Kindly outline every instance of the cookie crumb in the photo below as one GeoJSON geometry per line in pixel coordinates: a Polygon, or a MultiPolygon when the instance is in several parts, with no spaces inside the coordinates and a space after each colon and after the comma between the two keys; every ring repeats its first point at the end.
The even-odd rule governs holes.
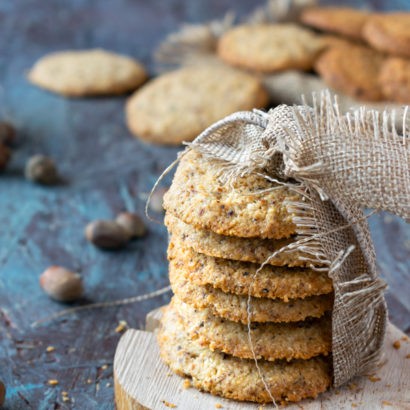
{"type": "Polygon", "coordinates": [[[70,402],[70,398],[67,396],[63,396],[62,399],[62,401],[66,403],[69,402],[70,402]]]}
{"type": "Polygon", "coordinates": [[[107,363],[106,365],[105,363],[101,368],[102,370],[106,370],[108,367],[107,363]]]}
{"type": "Polygon", "coordinates": [[[349,390],[353,391],[357,389],[358,385],[357,387],[357,384],[353,383],[350,383],[348,386],[349,390]]]}
{"type": "Polygon", "coordinates": [[[354,403],[353,404],[352,402],[351,407],[356,408],[358,407],[358,404],[354,403]]]}
{"type": "Polygon", "coordinates": [[[128,325],[126,321],[124,320],[120,320],[119,323],[115,329],[116,334],[117,333],[121,333],[125,330],[127,329],[128,325]]]}
{"type": "Polygon", "coordinates": [[[88,384],[92,384],[92,378],[91,380],[90,378],[86,380],[87,385],[88,384]]]}
{"type": "Polygon", "coordinates": [[[48,380],[48,384],[51,386],[54,386],[59,384],[58,380],[56,379],[52,379],[48,380]]]}
{"type": "Polygon", "coordinates": [[[216,403],[215,406],[215,408],[220,409],[224,408],[223,407],[220,403],[216,403]]]}
{"type": "Polygon", "coordinates": [[[61,392],[62,396],[68,396],[68,392],[67,391],[63,391],[61,392]]]}
{"type": "Polygon", "coordinates": [[[186,389],[190,388],[191,387],[191,383],[189,379],[185,379],[183,382],[183,388],[186,389]]]}
{"type": "Polygon", "coordinates": [[[171,408],[175,408],[177,407],[176,405],[165,400],[162,400],[162,403],[167,407],[171,408]]]}
{"type": "Polygon", "coordinates": [[[383,400],[382,403],[383,406],[393,406],[393,403],[389,402],[390,401],[383,400]]]}
{"type": "Polygon", "coordinates": [[[372,382],[377,382],[381,380],[382,379],[374,375],[370,375],[369,377],[368,375],[368,379],[372,382]]]}
{"type": "Polygon", "coordinates": [[[53,346],[49,346],[46,348],[46,352],[49,353],[55,351],[55,347],[53,346]]]}
{"type": "Polygon", "coordinates": [[[399,348],[400,350],[401,345],[399,340],[397,340],[393,343],[393,347],[398,350],[399,348]]]}

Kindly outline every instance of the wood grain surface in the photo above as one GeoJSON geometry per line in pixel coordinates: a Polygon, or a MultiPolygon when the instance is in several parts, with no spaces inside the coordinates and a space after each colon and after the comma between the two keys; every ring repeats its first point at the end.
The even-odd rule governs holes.
{"type": "MultiPolygon", "coordinates": [[[[110,218],[125,209],[142,212],[147,193],[160,173],[176,157],[177,149],[146,145],[131,137],[124,123],[124,97],[89,99],[66,99],[39,89],[26,82],[26,72],[38,58],[54,50],[100,47],[133,56],[144,62],[153,73],[152,51],[169,32],[175,31],[181,22],[199,22],[221,17],[227,10],[234,10],[239,17],[265,2],[250,0],[70,0],[64,1],[0,0],[0,118],[10,119],[18,128],[18,139],[8,171],[0,175],[0,378],[7,386],[6,409],[114,409],[112,367],[114,352],[120,336],[115,330],[119,320],[126,320],[130,327],[141,328],[147,311],[168,302],[168,295],[143,303],[114,308],[87,311],[33,328],[32,323],[67,307],[47,299],[38,285],[39,274],[49,265],[60,264],[83,274],[87,294],[80,304],[121,299],[167,286],[166,231],[162,225],[148,222],[149,233],[146,238],[133,242],[127,249],[117,252],[102,252],[87,243],[82,234],[86,223],[97,218],[110,218]],[[66,182],[59,187],[47,188],[32,185],[23,178],[24,165],[28,157],[36,152],[54,157],[66,182]],[[49,379],[58,379],[59,385],[48,385],[49,379]],[[68,391],[69,401],[63,401],[62,391],[68,391]],[[46,353],[47,346],[55,346],[55,351],[46,353]]],[[[391,321],[410,334],[409,266],[410,240],[409,229],[403,221],[389,215],[376,215],[370,221],[377,249],[379,266],[390,287],[387,295],[391,321]]],[[[364,4],[381,9],[410,9],[407,0],[345,2],[351,5],[364,4]]]]}

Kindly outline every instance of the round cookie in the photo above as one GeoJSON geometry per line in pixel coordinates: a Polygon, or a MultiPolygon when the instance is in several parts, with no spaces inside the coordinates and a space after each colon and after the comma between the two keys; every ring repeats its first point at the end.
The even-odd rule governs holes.
{"type": "Polygon", "coordinates": [[[348,46],[333,47],[321,54],[315,64],[315,69],[329,86],[348,95],[360,100],[371,101],[378,101],[384,98],[378,82],[379,73],[384,59],[383,55],[372,49],[355,45],[348,46]]]}
{"type": "MultiPolygon", "coordinates": [[[[164,311],[164,315],[161,321],[161,327],[158,334],[158,341],[162,360],[177,374],[191,377],[193,386],[210,393],[231,399],[264,403],[271,402],[271,398],[266,390],[253,360],[240,359],[202,347],[197,343],[189,339],[182,322],[172,307],[167,307],[164,311]]],[[[331,372],[329,363],[321,357],[317,357],[307,360],[295,360],[289,363],[285,361],[269,362],[261,360],[257,363],[270,389],[270,393],[277,402],[286,402],[297,401],[310,397],[314,398],[320,393],[325,391],[331,385],[331,372]]]]}
{"type": "Polygon", "coordinates": [[[201,132],[216,121],[237,111],[266,107],[268,100],[268,94],[257,77],[230,68],[216,65],[201,66],[186,67],[163,75],[153,80],[129,98],[126,105],[126,114],[128,127],[133,134],[148,142],[163,144],[178,145],[185,141],[191,141],[201,132]]]}
{"type": "Polygon", "coordinates": [[[173,238],[177,239],[187,247],[191,247],[195,252],[219,258],[262,264],[266,261],[269,265],[276,266],[298,267],[311,265],[308,255],[296,250],[281,253],[273,258],[269,258],[274,252],[293,242],[295,238],[276,240],[253,238],[241,238],[230,236],[219,235],[209,230],[196,229],[192,226],[169,214],[166,214],[164,222],[173,238]]]}
{"type": "Polygon", "coordinates": [[[300,197],[285,187],[280,187],[255,173],[236,178],[232,184],[226,184],[220,180],[221,167],[213,163],[193,150],[189,150],[182,158],[177,169],[172,183],[164,198],[164,208],[172,215],[197,228],[209,230],[222,235],[242,237],[253,237],[277,239],[289,237],[296,232],[296,227],[292,221],[292,216],[288,211],[285,201],[300,201],[300,197]],[[272,188],[279,188],[269,192],[259,193],[256,192],[272,188]]]}
{"type": "Polygon", "coordinates": [[[265,25],[244,25],[238,26],[228,31],[219,39],[217,52],[220,58],[229,64],[251,70],[267,73],[290,69],[310,70],[312,67],[315,57],[322,48],[322,44],[319,38],[312,32],[299,26],[292,24],[278,24],[272,25],[267,24],[265,25]]]}
{"type": "Polygon", "coordinates": [[[382,52],[410,58],[410,13],[401,12],[403,13],[397,13],[383,14],[372,16],[366,23],[363,28],[363,36],[368,43],[374,48],[382,52]]]}
{"type": "Polygon", "coordinates": [[[92,49],[80,51],[65,51],[48,54],[35,63],[27,76],[31,83],[46,89],[67,96],[75,97],[120,94],[135,90],[139,86],[148,78],[143,66],[134,59],[100,49],[92,49]]]}
{"type": "MultiPolygon", "coordinates": [[[[169,274],[172,290],[179,299],[197,309],[202,309],[207,308],[216,316],[237,322],[248,324],[247,304],[248,298],[244,296],[227,293],[208,285],[204,286],[200,286],[193,284],[190,280],[189,275],[185,272],[175,270],[172,265],[169,268],[169,274]]],[[[309,317],[316,318],[321,317],[328,311],[332,310],[333,298],[333,294],[327,295],[313,296],[302,299],[293,299],[288,302],[285,302],[279,299],[257,298],[251,298],[251,322],[296,322],[304,320],[309,317]]]]}
{"type": "Polygon", "coordinates": [[[410,103],[410,60],[396,57],[398,58],[388,58],[383,65],[380,73],[379,80],[383,93],[387,98],[388,100],[401,103],[410,103]]]}
{"type": "MultiPolygon", "coordinates": [[[[289,361],[295,359],[308,359],[320,355],[326,355],[330,353],[332,344],[331,331],[331,319],[327,316],[321,319],[294,323],[264,323],[252,324],[251,331],[253,350],[257,358],[272,361],[281,359],[289,361]]],[[[173,297],[171,305],[178,313],[191,340],[196,340],[201,346],[220,351],[244,359],[253,359],[253,354],[249,343],[248,326],[216,317],[208,309],[198,310],[173,297]]]]}
{"type": "Polygon", "coordinates": [[[312,7],[304,10],[299,19],[305,24],[324,31],[335,33],[358,40],[362,40],[362,29],[369,17],[369,13],[361,10],[350,8],[326,7],[312,7]]]}
{"type": "Polygon", "coordinates": [[[333,289],[331,280],[325,272],[319,272],[309,269],[281,267],[265,266],[258,272],[255,281],[255,274],[261,265],[211,257],[195,252],[173,236],[168,247],[168,258],[173,270],[186,272],[191,282],[200,286],[210,285],[227,293],[233,293],[239,295],[247,296],[250,288],[252,297],[279,298],[286,302],[290,299],[303,298],[311,296],[331,293],[333,289]]]}

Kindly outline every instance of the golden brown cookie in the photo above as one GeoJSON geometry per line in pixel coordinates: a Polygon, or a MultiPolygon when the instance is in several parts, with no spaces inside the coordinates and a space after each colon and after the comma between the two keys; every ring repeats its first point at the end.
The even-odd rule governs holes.
{"type": "Polygon", "coordinates": [[[383,93],[387,98],[388,100],[401,103],[410,103],[410,60],[397,57],[393,57],[386,60],[383,65],[380,73],[379,80],[383,93]]]}
{"type": "Polygon", "coordinates": [[[370,15],[368,12],[352,8],[324,7],[311,7],[313,8],[308,8],[302,12],[300,19],[305,24],[327,32],[332,32],[358,40],[362,39],[362,29],[370,15]]]}
{"type": "Polygon", "coordinates": [[[185,141],[190,141],[206,128],[218,120],[237,111],[266,107],[268,100],[268,95],[261,83],[256,77],[230,68],[214,65],[201,66],[185,67],[158,77],[139,90],[128,99],[126,106],[126,114],[128,126],[133,134],[148,142],[163,144],[178,145],[185,141]]]}
{"type": "Polygon", "coordinates": [[[410,13],[401,12],[401,13],[382,14],[373,16],[365,23],[363,30],[363,36],[368,43],[377,50],[391,54],[406,57],[410,57],[410,13]]]}
{"type": "MultiPolygon", "coordinates": [[[[252,347],[257,359],[264,359],[270,361],[281,359],[287,360],[300,359],[309,359],[315,356],[329,354],[332,346],[331,329],[331,322],[330,317],[326,316],[324,318],[295,323],[259,323],[251,325],[252,347]]],[[[254,358],[249,342],[247,325],[230,321],[214,316],[209,309],[198,310],[184,303],[174,296],[172,300],[171,305],[178,313],[191,340],[197,340],[199,344],[212,350],[216,350],[244,359],[250,359],[254,358]]]]}
{"type": "Polygon", "coordinates": [[[384,59],[383,55],[372,49],[360,46],[352,46],[346,47],[342,46],[338,47],[333,47],[321,54],[315,64],[315,69],[329,86],[348,95],[360,100],[369,101],[377,101],[382,99],[383,97],[378,81],[379,73],[384,59]]]}
{"type": "Polygon", "coordinates": [[[191,247],[196,252],[215,257],[220,258],[263,264],[266,260],[268,264],[274,266],[287,266],[291,267],[310,266],[309,256],[295,250],[288,252],[283,252],[273,258],[270,258],[273,253],[283,247],[292,243],[294,239],[287,239],[277,240],[253,238],[241,238],[230,236],[219,235],[211,231],[207,230],[196,229],[173,216],[166,213],[165,220],[165,224],[173,238],[177,239],[183,243],[186,247],[191,247]]]}
{"type": "MultiPolygon", "coordinates": [[[[248,323],[247,305],[248,297],[224,292],[209,285],[201,286],[196,285],[191,282],[189,276],[186,272],[175,270],[172,265],[169,268],[169,274],[172,290],[179,299],[197,309],[202,309],[207,308],[216,316],[237,322],[248,323]]],[[[311,317],[314,318],[322,317],[326,312],[332,310],[333,298],[333,294],[313,296],[302,299],[292,299],[286,302],[279,299],[257,298],[251,298],[251,322],[295,322],[304,320],[311,317]]]]}
{"type": "Polygon", "coordinates": [[[164,208],[172,215],[197,228],[209,230],[222,235],[243,237],[278,238],[285,238],[295,233],[296,228],[292,221],[292,215],[288,210],[285,201],[299,201],[301,197],[284,187],[280,187],[255,173],[236,178],[232,184],[226,184],[220,180],[221,165],[213,163],[196,152],[192,150],[183,155],[170,188],[164,196],[164,208]],[[257,193],[270,188],[279,188],[269,192],[257,193]]]}
{"type": "Polygon", "coordinates": [[[57,52],[45,56],[38,61],[29,72],[28,79],[34,84],[51,91],[68,96],[75,97],[120,94],[135,90],[139,86],[147,79],[146,71],[140,63],[132,58],[99,49],[57,52]]]}
{"type": "Polygon", "coordinates": [[[236,66],[247,69],[266,73],[289,69],[294,69],[307,70],[311,69],[315,58],[317,54],[322,48],[322,44],[318,36],[306,29],[293,24],[269,24],[264,25],[243,25],[235,27],[224,34],[220,39],[218,45],[218,54],[226,63],[236,66]]]}
{"type": "MultiPolygon", "coordinates": [[[[193,386],[210,393],[231,399],[264,403],[271,402],[271,398],[266,390],[253,360],[240,359],[202,347],[197,342],[190,340],[181,320],[172,307],[166,307],[158,336],[161,358],[178,375],[191,377],[193,386]]],[[[319,356],[308,360],[296,360],[289,362],[284,361],[270,362],[262,360],[258,362],[261,371],[272,395],[278,402],[298,401],[308,397],[315,397],[329,387],[331,383],[331,370],[327,361],[319,356]]]]}
{"type": "Polygon", "coordinates": [[[247,296],[251,287],[250,295],[254,297],[279,298],[286,302],[291,299],[331,293],[333,289],[331,280],[325,272],[318,272],[311,269],[265,266],[254,276],[261,265],[211,257],[194,251],[180,240],[174,237],[170,241],[168,249],[168,258],[173,270],[186,272],[191,282],[200,286],[210,285],[224,292],[247,296]]]}

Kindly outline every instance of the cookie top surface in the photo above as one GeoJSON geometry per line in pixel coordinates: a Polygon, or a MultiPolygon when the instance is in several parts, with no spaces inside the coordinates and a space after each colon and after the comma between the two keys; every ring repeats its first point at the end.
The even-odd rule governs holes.
{"type": "MultiPolygon", "coordinates": [[[[276,360],[308,359],[320,355],[328,355],[331,350],[331,319],[327,316],[321,319],[285,324],[272,323],[254,324],[251,327],[253,350],[257,358],[271,361],[276,360]]],[[[191,339],[196,340],[203,346],[208,347],[212,350],[218,350],[236,357],[247,359],[253,359],[248,337],[248,326],[216,317],[208,309],[198,310],[184,303],[174,296],[171,304],[178,312],[191,339]]]]}
{"type": "Polygon", "coordinates": [[[238,237],[285,238],[295,233],[296,228],[292,221],[292,216],[288,211],[285,201],[297,201],[301,198],[286,188],[278,186],[255,173],[236,178],[232,184],[226,184],[220,180],[221,165],[211,161],[192,150],[184,155],[179,164],[170,188],[164,196],[164,207],[167,211],[185,222],[198,228],[210,230],[219,234],[238,237]],[[269,192],[257,193],[271,188],[276,188],[269,192]]]}
{"type": "Polygon", "coordinates": [[[379,80],[383,93],[389,100],[401,103],[410,104],[410,60],[397,57],[387,58],[380,71],[379,80]]]}
{"type": "MultiPolygon", "coordinates": [[[[248,298],[245,296],[226,293],[209,285],[201,286],[196,285],[190,280],[190,276],[187,272],[179,271],[170,265],[169,273],[172,290],[179,299],[195,308],[200,309],[209,308],[212,313],[216,316],[237,322],[248,324],[248,319],[247,305],[248,298]]],[[[328,311],[332,310],[333,294],[327,295],[313,296],[302,299],[293,299],[286,302],[279,299],[257,298],[251,298],[251,322],[266,322],[296,322],[304,320],[307,318],[316,318],[321,317],[328,311]]]]}
{"type": "Polygon", "coordinates": [[[274,252],[293,242],[295,239],[283,239],[277,240],[253,238],[242,238],[229,236],[219,235],[209,230],[197,229],[192,226],[187,224],[168,213],[165,217],[165,223],[171,235],[183,243],[187,247],[191,247],[196,252],[215,257],[246,262],[252,262],[261,264],[267,261],[268,264],[274,266],[287,266],[291,267],[300,266],[309,266],[311,262],[308,256],[297,250],[293,250],[288,252],[282,252],[275,257],[271,257],[274,252]]]}
{"type": "Polygon", "coordinates": [[[335,33],[355,39],[362,39],[362,29],[369,17],[369,13],[361,10],[350,8],[324,7],[311,7],[313,8],[308,8],[302,12],[300,19],[305,24],[324,31],[335,33]]]}
{"type": "Polygon", "coordinates": [[[265,25],[243,25],[235,27],[224,34],[220,39],[218,45],[218,54],[222,60],[232,65],[251,70],[262,72],[272,72],[289,69],[294,69],[309,70],[312,66],[314,59],[322,47],[319,37],[309,30],[293,24],[267,24],[265,25]]]}
{"type": "Polygon", "coordinates": [[[158,77],[147,84],[130,97],[126,105],[126,113],[128,126],[133,134],[148,142],[164,144],[178,145],[184,141],[190,141],[206,128],[218,120],[237,111],[266,107],[268,100],[268,94],[257,77],[230,68],[211,64],[206,66],[185,67],[158,77]]]}
{"type": "Polygon", "coordinates": [[[377,101],[383,99],[383,95],[378,82],[378,78],[381,67],[384,60],[384,56],[376,51],[366,47],[354,45],[348,46],[338,46],[332,47],[320,55],[315,64],[315,68],[327,84],[335,89],[360,100],[369,101],[377,101]]]}
{"type": "MultiPolygon", "coordinates": [[[[197,342],[190,340],[181,319],[173,307],[167,307],[164,312],[158,337],[161,357],[164,361],[173,371],[182,376],[188,376],[192,378],[192,383],[195,387],[213,394],[236,400],[266,403],[271,401],[270,395],[266,391],[253,360],[240,359],[202,347],[197,342]]],[[[258,364],[270,389],[270,394],[279,402],[298,401],[308,397],[315,397],[329,387],[331,382],[331,374],[330,367],[327,361],[319,356],[308,360],[295,360],[289,363],[285,361],[271,362],[260,360],[258,364]]]]}
{"type": "Polygon", "coordinates": [[[410,13],[406,13],[394,13],[377,15],[373,16],[368,20],[363,28],[363,36],[370,45],[380,51],[404,57],[410,57],[410,13]]]}
{"type": "Polygon", "coordinates": [[[331,293],[333,289],[331,280],[325,272],[320,272],[309,269],[297,268],[265,266],[256,273],[261,264],[248,263],[213,257],[198,253],[173,236],[168,247],[168,259],[175,270],[188,272],[191,282],[199,286],[210,285],[225,292],[246,296],[250,293],[252,297],[279,298],[286,302],[291,299],[331,293]]]}
{"type": "Polygon", "coordinates": [[[134,90],[147,79],[146,71],[140,63],[129,57],[117,54],[100,49],[58,52],[49,54],[38,60],[28,74],[28,79],[34,84],[51,91],[68,96],[91,96],[115,94],[120,94],[134,90]]]}

